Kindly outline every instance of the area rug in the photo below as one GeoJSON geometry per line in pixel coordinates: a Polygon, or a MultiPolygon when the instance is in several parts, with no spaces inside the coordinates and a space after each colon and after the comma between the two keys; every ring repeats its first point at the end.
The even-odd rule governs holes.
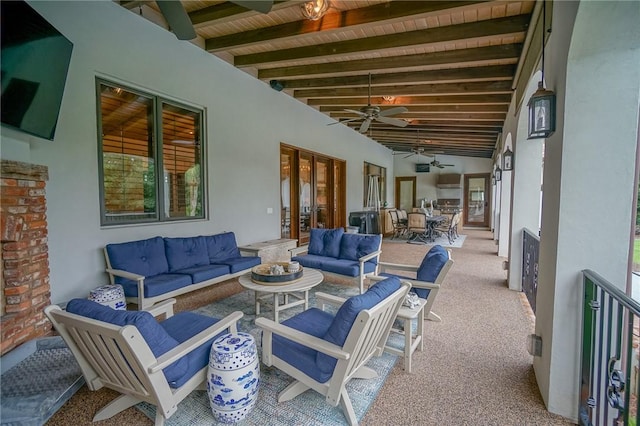
{"type": "Polygon", "coordinates": [[[452,242],[454,243],[450,244],[448,238],[445,236],[441,236],[435,239],[435,241],[426,243],[418,240],[414,241],[408,241],[407,238],[393,238],[395,239],[388,238],[384,238],[384,242],[395,243],[405,243],[424,245],[440,245],[444,247],[453,248],[461,248],[466,238],[466,235],[460,235],[452,242]]]}
{"type": "MultiPolygon", "coordinates": [[[[293,381],[291,377],[277,369],[260,364],[261,381],[258,400],[252,412],[237,425],[276,426],[309,425],[343,425],[347,423],[340,406],[334,407],[325,402],[325,398],[316,392],[309,390],[290,401],[278,403],[277,394],[293,381]]],[[[350,381],[347,387],[358,421],[362,420],[369,407],[375,399],[388,374],[394,366],[398,358],[384,352],[382,356],[372,358],[367,365],[379,373],[377,378],[366,380],[355,379],[350,381]]],[[[255,326],[254,292],[248,290],[194,311],[209,316],[222,317],[238,310],[243,312],[244,316],[239,323],[239,330],[251,333],[256,340],[260,354],[261,329],[255,326]]],[[[168,419],[166,426],[205,425],[217,424],[211,413],[206,391],[195,391],[179,404],[177,412],[168,419]]],[[[326,283],[322,283],[310,292],[310,306],[315,306],[314,292],[319,291],[346,297],[357,294],[357,288],[326,283]]],[[[141,403],[135,406],[151,419],[155,419],[155,406],[145,403],[141,403]]],[[[280,312],[281,321],[301,311],[304,307],[300,306],[280,312]]],[[[271,307],[261,304],[261,315],[272,318],[271,307]]]]}

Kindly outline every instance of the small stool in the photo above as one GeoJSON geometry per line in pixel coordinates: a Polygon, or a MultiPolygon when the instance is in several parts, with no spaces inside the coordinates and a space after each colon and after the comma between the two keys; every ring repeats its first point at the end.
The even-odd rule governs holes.
{"type": "Polygon", "coordinates": [[[396,317],[398,319],[403,321],[403,331],[392,329],[391,332],[403,333],[405,337],[404,348],[402,350],[385,345],[385,351],[398,355],[404,356],[404,370],[411,374],[412,367],[411,362],[412,355],[415,350],[424,351],[423,333],[425,316],[424,312],[424,308],[427,302],[426,299],[419,298],[419,305],[413,308],[405,306],[401,306],[396,317]],[[412,332],[412,321],[417,318],[417,328],[415,336],[412,332]]]}
{"type": "Polygon", "coordinates": [[[88,299],[117,310],[126,310],[126,301],[123,288],[121,285],[104,285],[91,290],[88,299]]]}
{"type": "Polygon", "coordinates": [[[211,410],[216,420],[225,423],[235,423],[245,418],[253,408],[257,400],[260,377],[259,364],[256,345],[253,337],[247,333],[238,332],[225,334],[215,339],[211,347],[207,378],[207,389],[211,410]]]}

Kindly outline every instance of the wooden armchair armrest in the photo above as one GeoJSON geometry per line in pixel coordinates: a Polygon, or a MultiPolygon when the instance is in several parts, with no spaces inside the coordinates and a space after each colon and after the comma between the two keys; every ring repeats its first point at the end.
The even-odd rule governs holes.
{"type": "Polygon", "coordinates": [[[320,305],[322,310],[324,310],[324,306],[327,304],[337,307],[341,306],[347,299],[341,297],[321,292],[315,292],[316,302],[320,305]]]}
{"type": "Polygon", "coordinates": [[[264,334],[263,341],[267,339],[271,339],[273,333],[277,334],[293,341],[333,357],[339,359],[348,359],[350,354],[342,350],[342,348],[334,344],[292,328],[262,317],[255,319],[255,324],[264,330],[264,334]]]}
{"type": "Polygon", "coordinates": [[[158,372],[197,348],[211,338],[227,329],[233,333],[237,332],[237,321],[243,317],[243,312],[236,311],[223,318],[215,324],[202,331],[171,350],[167,352],[158,358],[155,363],[148,367],[148,372],[153,373],[158,372]]]}
{"type": "Polygon", "coordinates": [[[363,263],[376,257],[380,255],[381,254],[381,250],[376,250],[376,251],[361,257],[358,260],[362,267],[362,265],[363,263]]]}
{"type": "Polygon", "coordinates": [[[140,281],[145,279],[145,276],[138,274],[122,270],[107,268],[106,272],[113,275],[125,278],[132,280],[140,281]]]}
{"type": "Polygon", "coordinates": [[[401,264],[386,262],[378,262],[381,272],[383,272],[390,269],[395,270],[407,271],[412,272],[417,272],[417,271],[419,267],[418,265],[413,265],[401,264]]]}
{"type": "Polygon", "coordinates": [[[290,251],[291,257],[298,255],[302,253],[308,252],[309,245],[304,245],[304,246],[296,247],[288,250],[290,251]]]}
{"type": "Polygon", "coordinates": [[[165,318],[169,318],[173,316],[174,312],[174,305],[176,302],[176,298],[171,298],[166,300],[165,300],[145,309],[144,310],[150,313],[155,317],[157,317],[164,314],[165,318]]]}

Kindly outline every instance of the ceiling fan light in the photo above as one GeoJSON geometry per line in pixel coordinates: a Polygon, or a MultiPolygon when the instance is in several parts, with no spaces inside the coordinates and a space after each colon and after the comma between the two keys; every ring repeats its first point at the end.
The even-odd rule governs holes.
{"type": "Polygon", "coordinates": [[[382,97],[384,101],[391,103],[392,102],[395,100],[395,96],[387,95],[383,95],[382,97]]]}
{"type": "Polygon", "coordinates": [[[301,5],[302,14],[305,18],[313,21],[318,20],[324,16],[329,7],[329,0],[312,0],[301,5]]]}

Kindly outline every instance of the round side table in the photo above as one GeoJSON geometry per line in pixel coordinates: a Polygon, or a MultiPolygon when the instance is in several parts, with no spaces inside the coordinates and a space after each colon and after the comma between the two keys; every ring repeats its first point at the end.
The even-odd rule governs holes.
{"type": "Polygon", "coordinates": [[[259,363],[256,345],[253,337],[247,333],[238,332],[225,334],[214,340],[211,348],[208,368],[207,383],[208,396],[213,415],[217,421],[225,423],[235,423],[246,417],[253,408],[258,396],[260,376],[259,363]]]}

